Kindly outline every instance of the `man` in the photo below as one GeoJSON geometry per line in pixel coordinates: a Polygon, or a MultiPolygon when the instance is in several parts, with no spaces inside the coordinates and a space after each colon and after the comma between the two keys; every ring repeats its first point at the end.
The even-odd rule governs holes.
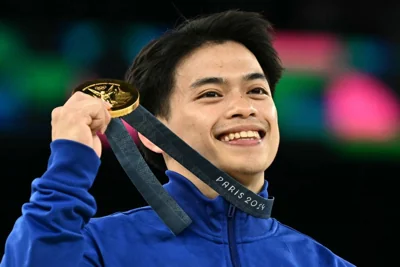
{"type": "MultiPolygon", "coordinates": [[[[169,181],[164,187],[194,222],[179,235],[174,236],[149,206],[100,218],[92,218],[96,210],[96,202],[88,192],[96,176],[100,164],[101,146],[97,133],[105,131],[110,120],[109,104],[77,92],[61,107],[55,109],[52,114],[52,133],[51,154],[47,170],[42,177],[33,181],[30,201],[24,205],[22,215],[17,221],[7,241],[1,267],[45,266],[110,266],[173,266],[178,267],[193,266],[353,266],[314,240],[282,224],[273,218],[265,219],[256,218],[236,209],[209,187],[143,136],[139,135],[142,150],[149,162],[161,168],[166,167],[169,181]]],[[[252,191],[267,199],[268,195],[264,171],[269,167],[277,153],[279,141],[277,114],[273,99],[274,90],[283,70],[271,43],[270,26],[259,14],[234,11],[228,11],[188,22],[147,45],[136,58],[127,75],[127,80],[141,91],[141,104],[182,139],[215,165],[252,191]]]]}

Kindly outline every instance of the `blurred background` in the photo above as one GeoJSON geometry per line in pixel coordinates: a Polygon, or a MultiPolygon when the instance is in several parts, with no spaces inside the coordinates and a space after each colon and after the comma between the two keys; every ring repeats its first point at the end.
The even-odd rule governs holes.
{"type": "MultiPolygon", "coordinates": [[[[367,5],[365,1],[347,0],[330,0],[230,1],[214,0],[142,2],[124,2],[115,0],[105,3],[78,1],[62,2],[50,5],[39,2],[18,2],[3,0],[0,5],[0,120],[2,183],[1,206],[0,253],[2,255],[6,238],[20,214],[22,204],[29,200],[31,181],[45,172],[49,154],[51,110],[66,101],[74,87],[87,79],[110,78],[122,79],[133,58],[146,43],[187,18],[231,8],[262,12],[274,24],[276,31],[275,45],[286,69],[285,73],[277,88],[275,99],[279,114],[282,142],[276,161],[267,172],[270,194],[276,197],[273,214],[277,219],[314,238],[340,256],[359,266],[393,266],[395,247],[389,245],[394,227],[394,211],[398,210],[395,184],[400,172],[400,30],[399,2],[390,1],[383,5],[367,5]]],[[[91,191],[97,200],[99,216],[146,205],[121,168],[110,150],[105,151],[100,172],[91,191]]],[[[167,182],[163,173],[155,172],[162,182],[167,182]]]]}

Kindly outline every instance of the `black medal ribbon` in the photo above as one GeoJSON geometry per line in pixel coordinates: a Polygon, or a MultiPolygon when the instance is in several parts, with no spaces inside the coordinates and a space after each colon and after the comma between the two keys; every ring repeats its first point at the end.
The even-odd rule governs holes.
{"type": "Polygon", "coordinates": [[[114,118],[111,121],[105,133],[112,149],[117,159],[131,181],[145,200],[153,209],[161,219],[176,236],[189,226],[192,222],[190,218],[182,209],[163,187],[159,181],[152,172],[142,156],[131,136],[119,118],[114,118]]]}

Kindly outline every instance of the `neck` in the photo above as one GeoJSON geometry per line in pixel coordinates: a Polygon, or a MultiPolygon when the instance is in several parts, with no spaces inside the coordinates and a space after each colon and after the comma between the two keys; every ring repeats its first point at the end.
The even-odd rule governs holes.
{"type": "MultiPolygon", "coordinates": [[[[201,180],[196,176],[184,168],[175,168],[175,166],[168,166],[168,170],[176,172],[180,174],[193,183],[203,195],[210,199],[215,199],[219,194],[213,189],[201,180]]],[[[248,189],[253,192],[257,194],[260,192],[264,184],[264,174],[252,175],[242,175],[227,173],[232,177],[248,189]]]]}

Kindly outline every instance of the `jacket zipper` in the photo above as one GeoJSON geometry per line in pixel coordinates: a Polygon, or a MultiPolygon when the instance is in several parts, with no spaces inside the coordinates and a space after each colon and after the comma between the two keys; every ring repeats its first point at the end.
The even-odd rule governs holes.
{"type": "Polygon", "coordinates": [[[236,239],[235,230],[235,215],[236,207],[231,204],[230,204],[228,212],[228,241],[230,252],[231,259],[233,267],[240,267],[239,255],[237,249],[236,239]]]}

